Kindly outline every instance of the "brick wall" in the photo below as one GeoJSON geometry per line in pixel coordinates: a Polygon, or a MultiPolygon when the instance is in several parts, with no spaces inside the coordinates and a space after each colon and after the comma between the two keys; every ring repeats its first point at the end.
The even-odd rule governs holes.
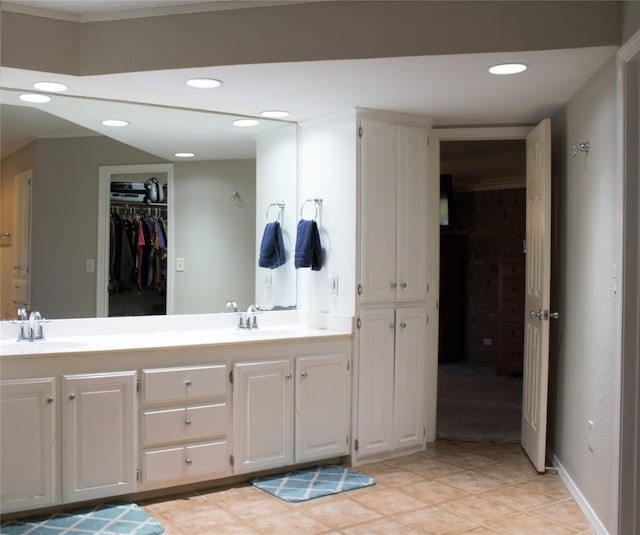
{"type": "Polygon", "coordinates": [[[493,369],[497,358],[498,318],[498,265],[500,257],[516,256],[522,253],[522,242],[525,236],[525,188],[454,193],[451,205],[450,228],[441,232],[466,236],[465,286],[466,290],[465,321],[465,361],[493,369]],[[483,345],[484,339],[490,339],[492,345],[483,345]]]}

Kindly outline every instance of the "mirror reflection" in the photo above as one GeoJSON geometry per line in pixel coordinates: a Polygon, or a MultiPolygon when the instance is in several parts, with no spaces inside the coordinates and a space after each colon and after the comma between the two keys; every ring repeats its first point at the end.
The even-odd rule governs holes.
{"type": "MultiPolygon", "coordinates": [[[[263,232],[269,221],[279,217],[286,252],[291,253],[295,234],[297,191],[297,127],[293,123],[261,119],[259,125],[242,129],[233,126],[231,115],[55,95],[46,106],[22,103],[15,91],[3,90],[0,114],[2,139],[2,209],[0,232],[10,234],[0,241],[3,319],[12,319],[19,301],[53,319],[115,314],[202,313],[225,311],[225,303],[232,299],[242,309],[255,302],[268,310],[295,307],[295,270],[291,259],[275,269],[258,267],[258,254],[263,232]],[[166,226],[166,286],[154,286],[165,302],[148,307],[134,303],[109,303],[110,227],[112,208],[127,216],[162,217],[166,226]],[[160,203],[132,202],[111,206],[111,182],[142,184],[153,176],[159,181],[165,198],[160,203]],[[16,270],[16,255],[25,248],[17,236],[29,237],[27,268],[16,270]],[[127,120],[129,126],[109,129],[100,122],[107,117],[127,120]],[[30,172],[29,188],[24,192],[19,179],[30,172]],[[178,151],[195,153],[191,158],[176,158],[178,151]],[[282,204],[282,210],[268,210],[272,203],[282,204]]],[[[142,295],[136,283],[126,293],[142,295]]]]}

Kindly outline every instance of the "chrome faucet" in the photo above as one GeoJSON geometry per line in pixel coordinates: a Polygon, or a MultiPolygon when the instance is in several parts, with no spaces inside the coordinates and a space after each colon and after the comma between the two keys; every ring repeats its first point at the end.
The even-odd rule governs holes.
{"type": "Polygon", "coordinates": [[[256,313],[261,309],[256,305],[250,303],[245,314],[244,323],[241,315],[239,326],[240,329],[257,329],[258,327],[256,313]]]}
{"type": "Polygon", "coordinates": [[[17,309],[18,319],[17,323],[19,327],[19,331],[17,341],[29,341],[44,340],[43,325],[44,321],[39,311],[32,311],[27,318],[27,310],[23,306],[17,309]]]}
{"type": "Polygon", "coordinates": [[[239,308],[237,302],[232,300],[230,300],[226,302],[225,307],[227,309],[232,309],[236,314],[239,310],[239,308]]]}

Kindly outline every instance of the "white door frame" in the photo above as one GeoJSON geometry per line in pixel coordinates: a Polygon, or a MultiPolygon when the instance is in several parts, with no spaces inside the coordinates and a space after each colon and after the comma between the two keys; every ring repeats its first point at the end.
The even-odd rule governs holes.
{"type": "Polygon", "coordinates": [[[640,529],[640,513],[637,506],[640,500],[640,411],[638,404],[640,393],[640,335],[637,330],[640,319],[640,245],[637,233],[640,223],[638,208],[640,201],[640,160],[637,149],[640,142],[640,107],[637,102],[640,91],[640,29],[619,49],[617,59],[618,85],[618,178],[618,262],[619,270],[617,326],[618,336],[616,362],[620,379],[616,395],[620,410],[619,427],[619,449],[614,455],[613,473],[618,477],[618,496],[612,496],[612,509],[618,512],[618,533],[638,533],[640,529]]]}
{"type": "MultiPolygon", "coordinates": [[[[446,141],[525,140],[533,126],[511,126],[509,127],[477,127],[455,128],[435,128],[431,131],[430,144],[430,159],[431,163],[430,172],[429,198],[432,200],[429,205],[429,210],[438,215],[440,163],[440,142],[446,141]]],[[[434,320],[429,322],[430,335],[428,345],[428,356],[426,375],[426,433],[427,441],[434,441],[436,437],[436,431],[438,367],[437,351],[438,347],[439,303],[438,291],[429,294],[436,294],[436,299],[428,299],[428,316],[434,320]]],[[[439,288],[439,264],[440,250],[439,227],[434,219],[430,224],[428,231],[428,250],[430,279],[429,284],[435,289],[439,288]]]]}
{"type": "MultiPolygon", "coordinates": [[[[174,261],[175,249],[174,245],[173,190],[173,173],[174,165],[170,163],[160,163],[156,164],[139,164],[100,166],[98,181],[98,208],[97,212],[98,224],[96,267],[96,317],[107,317],[109,313],[108,276],[109,243],[110,193],[111,175],[116,174],[151,173],[167,173],[167,215],[169,222],[167,241],[170,245],[167,252],[167,266],[175,265],[174,261]]],[[[166,314],[172,314],[174,310],[174,270],[167,268],[166,314]]]]}

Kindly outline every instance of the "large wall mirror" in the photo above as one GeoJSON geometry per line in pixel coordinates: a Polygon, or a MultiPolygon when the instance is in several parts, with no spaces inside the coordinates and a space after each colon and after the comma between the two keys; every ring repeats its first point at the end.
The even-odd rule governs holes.
{"type": "MultiPolygon", "coordinates": [[[[131,305],[118,306],[117,315],[210,313],[225,311],[225,302],[233,299],[242,308],[255,303],[272,310],[296,307],[295,270],[291,259],[274,270],[258,267],[258,255],[265,224],[279,218],[286,250],[291,255],[296,223],[297,189],[297,127],[294,123],[260,119],[259,124],[243,128],[234,126],[235,115],[55,95],[47,104],[23,103],[16,91],[2,90],[1,126],[2,142],[2,230],[11,226],[13,206],[13,178],[31,168],[33,174],[31,231],[30,306],[49,318],[71,318],[110,315],[99,297],[109,281],[109,265],[102,265],[105,246],[109,257],[110,182],[137,182],[154,175],[166,187],[165,206],[129,205],[130,213],[162,214],[167,223],[166,308],[156,306],[153,312],[131,305]],[[112,128],[100,124],[103,119],[125,119],[129,126],[112,128]],[[192,158],[178,158],[175,153],[192,152],[192,158]]],[[[11,300],[11,239],[0,246],[3,319],[15,317],[15,307],[11,300]]]]}

